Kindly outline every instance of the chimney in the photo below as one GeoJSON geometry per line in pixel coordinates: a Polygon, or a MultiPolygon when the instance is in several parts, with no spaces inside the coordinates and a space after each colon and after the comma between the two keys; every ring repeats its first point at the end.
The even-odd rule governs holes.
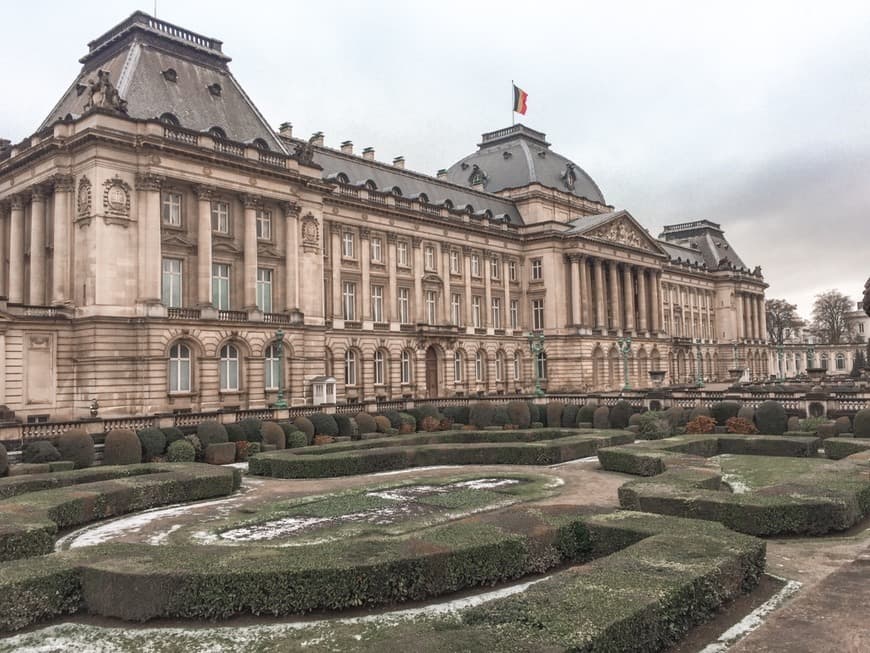
{"type": "Polygon", "coordinates": [[[352,141],[348,140],[341,143],[341,153],[351,155],[353,154],[353,145],[352,141]]]}
{"type": "Polygon", "coordinates": [[[393,166],[397,168],[404,169],[405,165],[405,160],[403,156],[398,156],[393,159],[393,166]]]}
{"type": "Polygon", "coordinates": [[[373,147],[366,147],[363,151],[363,158],[366,160],[373,161],[375,158],[375,151],[373,147]]]}
{"type": "Polygon", "coordinates": [[[313,134],[310,140],[311,144],[318,147],[324,147],[324,136],[323,132],[319,131],[313,134]]]}
{"type": "Polygon", "coordinates": [[[283,137],[288,139],[292,138],[293,132],[293,127],[291,122],[285,122],[280,125],[279,130],[279,135],[283,137]]]}
{"type": "Polygon", "coordinates": [[[447,170],[445,169],[439,169],[436,174],[437,179],[442,180],[446,180],[447,178],[447,170]]]}

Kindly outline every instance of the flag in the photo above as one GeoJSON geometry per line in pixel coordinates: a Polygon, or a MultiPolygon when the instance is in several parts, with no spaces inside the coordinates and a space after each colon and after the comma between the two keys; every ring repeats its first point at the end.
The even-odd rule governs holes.
{"type": "Polygon", "coordinates": [[[527,102],[528,94],[514,84],[513,87],[513,97],[514,95],[513,111],[521,114],[525,116],[527,108],[527,102]]]}

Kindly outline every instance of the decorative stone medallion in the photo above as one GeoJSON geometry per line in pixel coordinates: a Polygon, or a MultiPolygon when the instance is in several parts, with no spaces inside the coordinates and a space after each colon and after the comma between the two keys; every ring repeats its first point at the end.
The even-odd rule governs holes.
{"type": "Polygon", "coordinates": [[[91,214],[92,200],[92,189],[90,180],[84,176],[80,178],[78,186],[76,204],[78,217],[86,217],[91,214]]]}
{"type": "Polygon", "coordinates": [[[312,247],[315,251],[319,246],[319,227],[318,222],[312,213],[308,213],[303,217],[301,227],[303,246],[307,251],[312,247]]]}
{"type": "Polygon", "coordinates": [[[114,178],[104,181],[103,205],[108,215],[127,218],[130,214],[130,194],[131,186],[116,175],[114,178]]]}

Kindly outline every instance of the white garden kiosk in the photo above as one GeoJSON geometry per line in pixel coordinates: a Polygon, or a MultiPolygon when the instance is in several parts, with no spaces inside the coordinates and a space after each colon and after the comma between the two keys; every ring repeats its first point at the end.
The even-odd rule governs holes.
{"type": "Polygon", "coordinates": [[[336,378],[329,376],[320,376],[312,378],[311,382],[312,400],[313,405],[332,404],[336,404],[336,378]]]}

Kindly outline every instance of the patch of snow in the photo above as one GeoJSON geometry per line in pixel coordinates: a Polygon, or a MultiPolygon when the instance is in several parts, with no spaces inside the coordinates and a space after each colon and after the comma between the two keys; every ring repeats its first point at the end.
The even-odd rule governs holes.
{"type": "Polygon", "coordinates": [[[727,483],[731,489],[733,494],[746,494],[752,490],[751,486],[744,483],[740,478],[741,477],[731,474],[723,473],[721,478],[723,482],[727,483]]]}
{"type": "Polygon", "coordinates": [[[415,472],[457,468],[462,466],[456,465],[443,465],[439,466],[433,466],[414,468],[406,468],[402,469],[369,474],[369,476],[386,476],[400,474],[410,472],[415,472]]]}
{"type": "Polygon", "coordinates": [[[175,524],[166,530],[155,534],[148,538],[146,542],[151,545],[160,545],[164,544],[171,534],[181,528],[182,524],[175,524]]]}
{"type": "Polygon", "coordinates": [[[802,585],[799,581],[788,580],[781,590],[767,601],[747,615],[740,621],[728,629],[714,642],[706,646],[700,653],[721,653],[725,651],[732,645],[757,628],[763,623],[766,616],[779,607],[789,598],[796,593],[802,585]]]}
{"type": "Polygon", "coordinates": [[[236,468],[241,469],[247,471],[249,464],[246,460],[243,462],[238,462],[222,465],[220,466],[231,468],[236,468]]]}
{"type": "Polygon", "coordinates": [[[597,461],[598,459],[597,455],[566,461],[548,466],[549,467],[559,467],[565,465],[575,464],[587,462],[597,461]]]}

